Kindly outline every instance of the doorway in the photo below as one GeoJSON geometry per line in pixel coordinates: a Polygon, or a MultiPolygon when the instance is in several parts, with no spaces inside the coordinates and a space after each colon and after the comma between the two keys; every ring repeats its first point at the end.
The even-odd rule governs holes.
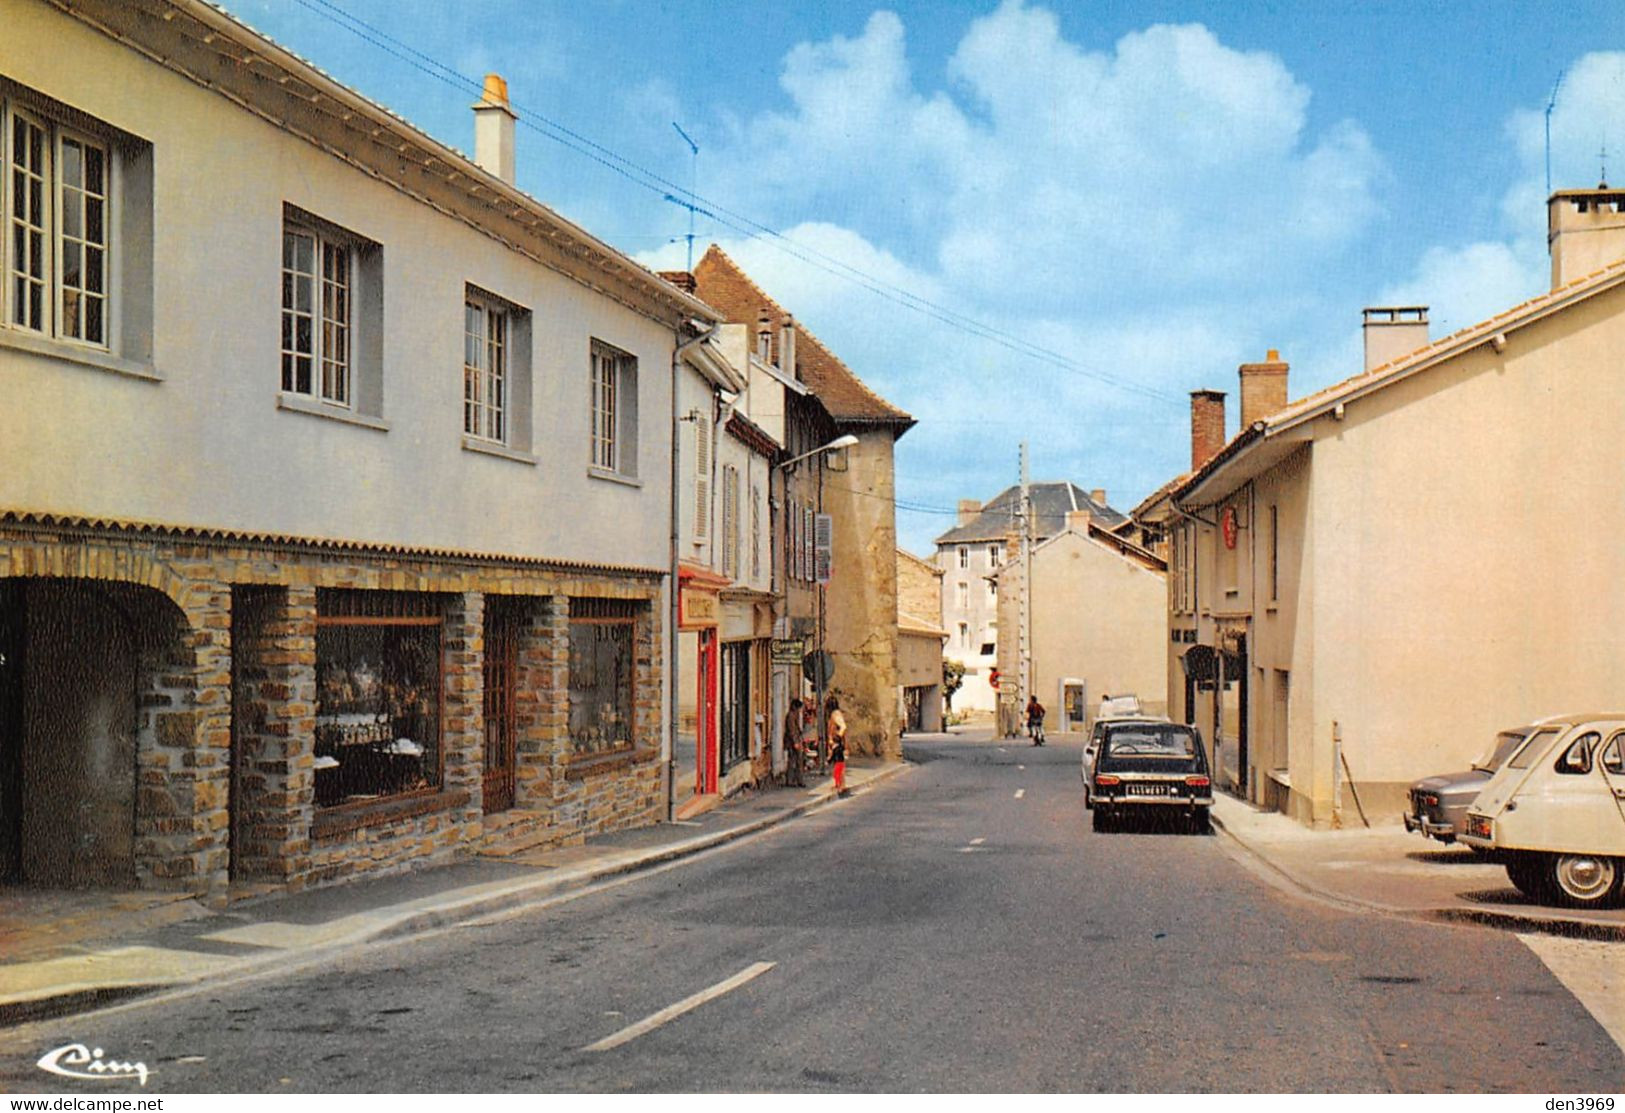
{"type": "Polygon", "coordinates": [[[521,611],[513,599],[486,597],[483,672],[484,757],[483,808],[486,815],[511,809],[515,802],[517,736],[514,692],[521,611]]]}

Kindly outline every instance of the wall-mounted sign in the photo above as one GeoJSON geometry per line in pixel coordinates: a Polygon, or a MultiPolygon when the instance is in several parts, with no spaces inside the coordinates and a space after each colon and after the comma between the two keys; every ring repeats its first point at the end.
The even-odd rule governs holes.
{"type": "Polygon", "coordinates": [[[776,665],[799,665],[806,653],[805,640],[798,638],[775,638],[770,641],[770,654],[772,663],[776,665]]]}
{"type": "Polygon", "coordinates": [[[1236,548],[1238,535],[1238,525],[1236,512],[1234,506],[1226,506],[1223,511],[1221,517],[1221,530],[1225,547],[1232,550],[1236,548]]]}
{"type": "Polygon", "coordinates": [[[720,603],[716,593],[693,587],[683,587],[680,593],[680,624],[683,628],[710,627],[718,625],[720,618],[720,603]]]}

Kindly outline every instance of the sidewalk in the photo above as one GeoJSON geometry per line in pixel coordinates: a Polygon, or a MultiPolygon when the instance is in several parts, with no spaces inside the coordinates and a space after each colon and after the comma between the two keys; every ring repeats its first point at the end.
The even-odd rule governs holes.
{"type": "MultiPolygon", "coordinates": [[[[833,783],[826,777],[804,788],[748,790],[693,820],[595,836],[581,845],[465,860],[450,865],[298,893],[245,900],[218,911],[174,894],[0,889],[0,1026],[83,1010],[140,993],[297,964],[332,949],[374,939],[405,935],[519,907],[576,891],[602,879],[691,855],[779,824],[833,801],[833,783]]],[[[855,796],[909,766],[861,758],[849,763],[847,781],[855,796]]]]}
{"type": "Polygon", "coordinates": [[[1603,940],[1625,940],[1625,909],[1582,911],[1535,904],[1513,888],[1502,865],[1480,860],[1466,847],[1448,845],[1408,832],[1400,824],[1315,832],[1276,812],[1260,810],[1224,793],[1215,793],[1212,822],[1264,866],[1300,890],[1345,907],[1447,921],[1479,923],[1518,931],[1536,931],[1603,940]]]}

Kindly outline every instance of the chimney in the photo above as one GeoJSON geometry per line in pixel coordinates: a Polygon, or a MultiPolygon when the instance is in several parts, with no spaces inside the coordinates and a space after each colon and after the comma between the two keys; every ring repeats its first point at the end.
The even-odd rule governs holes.
{"type": "Polygon", "coordinates": [[[1101,488],[1095,488],[1090,493],[1090,497],[1093,502],[1103,507],[1106,507],[1106,490],[1101,488]]]}
{"type": "Polygon", "coordinates": [[[1225,392],[1212,390],[1191,391],[1191,472],[1196,472],[1220,451],[1225,442],[1225,392]]]}
{"type": "Polygon", "coordinates": [[[772,361],[772,333],[770,313],[764,308],[759,312],[757,330],[757,355],[764,363],[772,361]]]}
{"type": "Polygon", "coordinates": [[[796,329],[793,317],[787,314],[784,319],[780,334],[779,357],[780,370],[793,377],[796,372],[796,329]]]}
{"type": "Polygon", "coordinates": [[[506,82],[499,74],[486,74],[481,100],[472,106],[475,114],[475,164],[511,185],[515,183],[515,122],[517,117],[510,107],[506,82]]]}
{"type": "Polygon", "coordinates": [[[1548,244],[1551,261],[1551,282],[1553,290],[1625,258],[1625,191],[1609,189],[1605,181],[1595,190],[1558,191],[1548,200],[1548,244]]]}
{"type": "Polygon", "coordinates": [[[657,275],[668,283],[690,294],[697,294],[697,282],[693,274],[687,271],[659,271],[657,275]]]}
{"type": "Polygon", "coordinates": [[[1408,355],[1427,345],[1429,341],[1429,330],[1426,305],[1409,307],[1368,307],[1363,310],[1364,368],[1367,372],[1408,355]]]}
{"type": "Polygon", "coordinates": [[[1066,528],[1086,536],[1088,535],[1089,526],[1093,517],[1091,510],[1087,509],[1069,510],[1066,515],[1066,528]]]}
{"type": "Polygon", "coordinates": [[[1288,364],[1280,360],[1278,350],[1269,349],[1264,362],[1241,365],[1239,369],[1241,402],[1240,429],[1245,429],[1285,407],[1287,399],[1288,364]]]}
{"type": "Polygon", "coordinates": [[[957,526],[963,526],[968,525],[977,518],[981,511],[981,503],[973,499],[960,499],[957,504],[957,526]]]}

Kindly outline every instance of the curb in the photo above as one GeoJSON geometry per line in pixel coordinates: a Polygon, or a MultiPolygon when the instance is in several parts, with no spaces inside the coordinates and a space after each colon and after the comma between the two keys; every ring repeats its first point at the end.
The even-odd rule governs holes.
{"type": "Polygon", "coordinates": [[[1347,911],[1374,913],[1425,922],[1480,926],[1510,932],[1535,933],[1608,942],[1625,940],[1625,923],[1594,920],[1556,910],[1506,910],[1469,906],[1438,906],[1426,908],[1402,908],[1343,895],[1315,886],[1288,872],[1224,823],[1218,812],[1210,812],[1211,824],[1254,861],[1299,894],[1347,911]]]}
{"type": "MultiPolygon", "coordinates": [[[[39,1020],[55,1019],[171,990],[186,990],[208,983],[252,976],[275,967],[287,969],[302,958],[316,960],[332,952],[369,941],[402,938],[454,925],[468,919],[516,909],[582,891],[602,880],[628,875],[698,854],[772,828],[839,802],[835,793],[828,792],[780,811],[722,830],[619,859],[515,882],[501,889],[383,918],[355,931],[304,949],[278,950],[196,978],[161,982],[76,983],[59,991],[0,1003],[0,1031],[39,1020]]],[[[896,762],[850,791],[848,798],[857,798],[881,783],[914,767],[906,762],[896,762]]]]}

